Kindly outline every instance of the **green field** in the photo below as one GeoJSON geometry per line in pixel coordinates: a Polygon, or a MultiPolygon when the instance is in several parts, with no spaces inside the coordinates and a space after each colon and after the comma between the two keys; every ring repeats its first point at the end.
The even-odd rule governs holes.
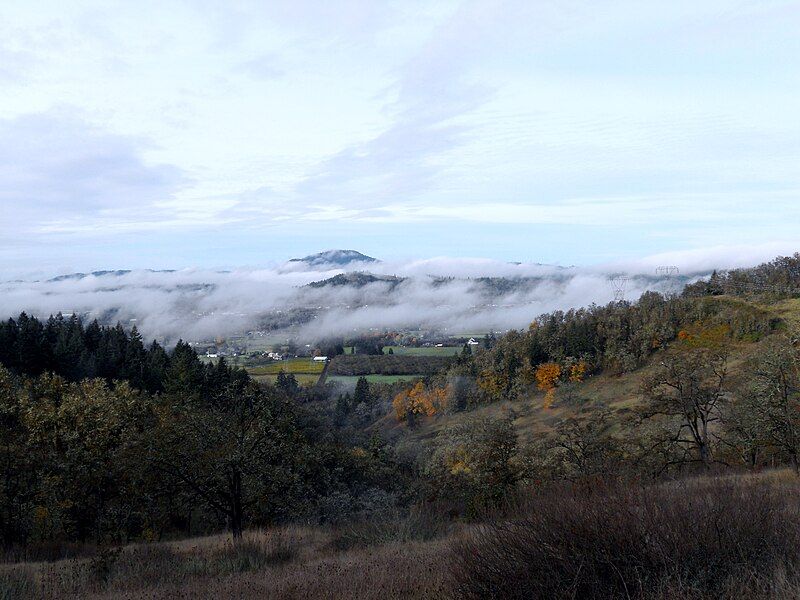
{"type": "Polygon", "coordinates": [[[388,354],[390,347],[395,355],[424,356],[452,356],[458,354],[462,351],[462,347],[458,346],[434,347],[416,347],[394,346],[386,346],[384,349],[384,354],[388,354]]]}
{"type": "MultiPolygon", "coordinates": [[[[364,376],[369,383],[392,383],[410,381],[422,378],[422,375],[384,375],[373,374],[364,376]]],[[[350,383],[355,384],[360,376],[328,376],[325,382],[333,382],[350,383]]]]}

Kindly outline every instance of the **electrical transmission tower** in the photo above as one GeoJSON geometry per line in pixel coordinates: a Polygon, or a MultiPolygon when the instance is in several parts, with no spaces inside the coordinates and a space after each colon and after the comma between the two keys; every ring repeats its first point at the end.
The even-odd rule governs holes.
{"type": "Polygon", "coordinates": [[[674,277],[679,275],[679,268],[676,266],[659,266],[656,270],[656,274],[661,277],[674,277]]]}
{"type": "Polygon", "coordinates": [[[624,276],[616,276],[610,278],[609,281],[613,291],[614,295],[614,302],[620,302],[624,301],[626,288],[630,277],[624,276]]]}
{"type": "Polygon", "coordinates": [[[679,290],[678,279],[680,272],[678,266],[659,266],[656,270],[656,275],[664,281],[663,287],[665,294],[671,296],[677,294],[679,290]]]}

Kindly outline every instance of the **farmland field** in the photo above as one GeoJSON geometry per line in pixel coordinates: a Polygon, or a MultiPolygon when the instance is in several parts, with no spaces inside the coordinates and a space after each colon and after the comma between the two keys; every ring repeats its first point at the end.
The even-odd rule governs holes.
{"type": "Polygon", "coordinates": [[[330,365],[330,375],[346,376],[369,375],[418,375],[423,374],[432,375],[453,362],[455,358],[453,355],[440,355],[436,356],[424,355],[402,355],[398,354],[368,355],[339,355],[333,358],[330,365]]]}
{"type": "Polygon", "coordinates": [[[277,375],[281,370],[287,373],[313,375],[317,376],[322,373],[324,366],[324,362],[315,362],[308,358],[294,358],[286,360],[274,362],[267,364],[249,368],[247,370],[249,374],[254,376],[271,375],[277,375]]]}

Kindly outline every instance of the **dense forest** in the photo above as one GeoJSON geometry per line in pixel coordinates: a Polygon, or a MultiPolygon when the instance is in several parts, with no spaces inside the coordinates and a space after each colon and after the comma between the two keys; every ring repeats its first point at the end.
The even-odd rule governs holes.
{"type": "Polygon", "coordinates": [[[163,392],[180,380],[182,385],[190,385],[194,391],[211,396],[218,393],[232,378],[243,377],[243,373],[231,371],[223,361],[216,366],[201,364],[194,350],[185,342],[179,341],[169,353],[154,340],[149,344],[145,344],[135,325],[128,332],[119,324],[113,327],[100,326],[96,320],[85,326],[78,317],[51,316],[45,323],[23,313],[18,318],[0,322],[0,363],[17,374],[35,376],[45,373],[54,373],[71,382],[95,378],[126,381],[134,388],[152,393],[163,392]]]}

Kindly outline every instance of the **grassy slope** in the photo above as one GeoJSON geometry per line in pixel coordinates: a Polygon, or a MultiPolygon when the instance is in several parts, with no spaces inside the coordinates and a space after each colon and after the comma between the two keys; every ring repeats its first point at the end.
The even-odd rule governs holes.
{"type": "MultiPolygon", "coordinates": [[[[375,426],[386,433],[399,428],[403,429],[410,437],[422,440],[430,440],[441,430],[451,425],[478,417],[498,418],[511,412],[515,415],[514,423],[521,440],[532,440],[539,434],[548,430],[561,420],[575,414],[581,402],[567,403],[558,397],[550,409],[543,408],[544,394],[534,388],[527,397],[521,400],[499,402],[462,413],[439,415],[430,419],[414,430],[409,430],[403,425],[399,425],[390,414],[375,426]]],[[[642,381],[654,367],[652,363],[634,372],[618,376],[602,374],[590,378],[580,385],[577,394],[579,398],[589,399],[591,403],[604,406],[621,414],[637,406],[641,401],[640,389],[642,381]]],[[[760,343],[736,343],[732,349],[729,365],[729,376],[732,384],[741,378],[744,363],[760,349],[760,343]]],[[[782,318],[789,327],[800,329],[800,299],[792,299],[773,305],[756,305],[782,318]]],[[[738,299],[734,299],[743,303],[748,302],[738,299]]]]}

